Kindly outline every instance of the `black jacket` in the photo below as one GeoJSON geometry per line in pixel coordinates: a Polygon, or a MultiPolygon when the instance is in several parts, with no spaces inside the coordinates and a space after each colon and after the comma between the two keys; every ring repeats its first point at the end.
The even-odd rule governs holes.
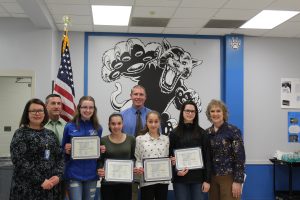
{"type": "Polygon", "coordinates": [[[200,147],[202,152],[202,159],[204,163],[204,169],[194,169],[190,170],[185,176],[177,176],[177,171],[174,165],[173,170],[173,178],[172,182],[183,183],[201,183],[206,182],[210,183],[211,175],[211,167],[210,148],[210,144],[208,135],[206,131],[199,126],[195,126],[191,124],[185,124],[183,128],[182,134],[179,129],[175,130],[170,135],[170,156],[174,156],[174,150],[177,149],[189,148],[200,147]]]}

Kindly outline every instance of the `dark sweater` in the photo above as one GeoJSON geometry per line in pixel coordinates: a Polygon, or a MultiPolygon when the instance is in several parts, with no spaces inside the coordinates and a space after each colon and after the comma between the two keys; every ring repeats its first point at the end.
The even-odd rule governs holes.
{"type": "MultiPolygon", "coordinates": [[[[105,153],[101,154],[100,158],[98,161],[98,168],[103,168],[105,163],[105,159],[109,159],[132,160],[136,159],[134,155],[135,151],[135,146],[136,142],[134,137],[126,134],[126,138],[124,142],[120,143],[115,143],[111,142],[108,136],[106,136],[102,137],[100,143],[101,145],[105,145],[106,149],[105,153]]],[[[105,182],[104,178],[103,180],[102,178],[102,184],[119,184],[117,183],[109,182],[105,182]]]]}
{"type": "Polygon", "coordinates": [[[205,130],[198,126],[196,127],[191,124],[185,124],[183,128],[183,133],[179,133],[180,131],[175,129],[170,135],[170,155],[174,156],[174,150],[177,149],[189,148],[200,147],[202,151],[202,157],[204,164],[204,169],[195,169],[191,170],[184,176],[177,176],[177,171],[175,167],[173,167],[173,178],[172,182],[176,183],[201,183],[206,182],[210,183],[211,173],[211,167],[210,148],[210,144],[208,135],[205,130]],[[196,129],[195,132],[192,130],[196,129]]]}

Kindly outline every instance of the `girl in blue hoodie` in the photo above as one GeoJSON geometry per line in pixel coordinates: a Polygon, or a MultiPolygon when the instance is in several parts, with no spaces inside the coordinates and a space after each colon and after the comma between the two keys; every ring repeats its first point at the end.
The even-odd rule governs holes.
{"type": "MultiPolygon", "coordinates": [[[[66,160],[65,171],[65,179],[67,180],[68,186],[69,196],[70,200],[90,200],[94,199],[96,190],[96,185],[99,178],[96,172],[97,170],[97,159],[83,159],[73,160],[71,157],[71,151],[72,147],[71,142],[72,137],[95,136],[101,137],[102,133],[102,128],[98,121],[97,114],[97,109],[95,105],[95,101],[93,97],[89,96],[83,96],[79,101],[74,118],[65,126],[63,139],[62,142],[62,147],[64,147],[65,156],[66,160]]],[[[103,153],[104,149],[99,147],[103,153]]]]}

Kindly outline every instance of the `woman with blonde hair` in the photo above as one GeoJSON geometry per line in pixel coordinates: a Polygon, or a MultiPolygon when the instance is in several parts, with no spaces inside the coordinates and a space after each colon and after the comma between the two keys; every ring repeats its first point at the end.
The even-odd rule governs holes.
{"type": "Polygon", "coordinates": [[[241,132],[237,127],[228,123],[228,110],[225,104],[221,101],[212,99],[208,106],[206,112],[208,120],[213,124],[208,130],[210,138],[211,147],[212,155],[212,174],[211,187],[209,193],[209,200],[235,200],[240,199],[242,190],[242,183],[244,182],[245,162],[245,153],[243,141],[242,137],[241,132]]]}

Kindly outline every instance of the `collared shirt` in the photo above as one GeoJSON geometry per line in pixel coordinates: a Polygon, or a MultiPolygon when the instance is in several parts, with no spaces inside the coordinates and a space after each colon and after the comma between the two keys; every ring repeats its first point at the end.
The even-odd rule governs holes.
{"type": "Polygon", "coordinates": [[[60,117],[58,121],[49,120],[47,123],[44,127],[51,130],[55,133],[56,133],[55,127],[57,129],[58,137],[60,145],[61,145],[63,136],[64,128],[66,124],[66,122],[62,119],[60,117]]]}
{"type": "MultiPolygon", "coordinates": [[[[123,132],[129,135],[135,136],[136,122],[136,113],[137,109],[132,106],[133,107],[128,108],[121,112],[123,119],[123,132]]],[[[145,107],[140,108],[142,109],[138,109],[141,111],[142,127],[144,127],[146,123],[146,117],[147,113],[151,111],[151,110],[145,107]]]]}
{"type": "Polygon", "coordinates": [[[207,129],[210,136],[210,140],[211,144],[212,154],[213,174],[217,176],[227,175],[232,174],[235,182],[242,183],[244,182],[245,162],[245,151],[243,141],[240,130],[236,127],[225,122],[224,122],[216,133],[213,126],[207,129]]]}
{"type": "MultiPolygon", "coordinates": [[[[146,135],[141,135],[136,138],[136,146],[135,151],[136,163],[136,167],[141,167],[143,166],[142,161],[143,159],[148,158],[157,158],[168,157],[169,155],[169,144],[170,144],[168,136],[160,134],[159,138],[155,138],[151,137],[149,133],[144,134],[146,135]]],[[[146,183],[142,180],[140,184],[142,186],[141,187],[154,184],[161,183],[168,184],[169,182],[168,181],[152,182],[146,183]]]]}

